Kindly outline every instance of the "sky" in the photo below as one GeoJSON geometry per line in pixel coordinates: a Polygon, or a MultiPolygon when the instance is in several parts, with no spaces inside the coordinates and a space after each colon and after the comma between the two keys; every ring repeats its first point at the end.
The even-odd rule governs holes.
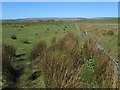
{"type": "Polygon", "coordinates": [[[0,0],[3,2],[119,2],[119,0],[0,0]]]}
{"type": "Polygon", "coordinates": [[[31,18],[48,17],[61,17],[59,18],[66,17],[76,17],[74,18],[79,17],[87,18],[104,17],[118,17],[118,3],[116,2],[3,2],[2,5],[2,19],[10,19],[27,18],[31,18]]]}

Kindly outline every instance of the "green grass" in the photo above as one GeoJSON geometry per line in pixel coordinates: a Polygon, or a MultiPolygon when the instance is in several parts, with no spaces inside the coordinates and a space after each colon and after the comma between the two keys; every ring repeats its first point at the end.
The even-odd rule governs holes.
{"type": "MultiPolygon", "coordinates": [[[[92,19],[79,21],[82,23],[87,23],[93,26],[90,28],[92,28],[91,33],[92,31],[95,32],[92,36],[96,36],[96,38],[99,34],[100,33],[101,34],[100,30],[102,29],[102,32],[106,30],[106,33],[110,31],[113,31],[115,33],[112,35],[106,35],[105,37],[109,38],[107,39],[109,40],[105,40],[103,36],[103,38],[99,37],[97,38],[102,40],[102,43],[99,44],[104,47],[107,51],[107,52],[111,51],[112,52],[112,56],[116,59],[118,59],[118,43],[117,45],[118,39],[118,29],[117,31],[118,25],[118,19],[117,18],[114,18],[110,19],[92,19]]],[[[98,42],[99,42],[99,40],[95,40],[98,42]]]]}
{"type": "Polygon", "coordinates": [[[28,57],[29,57],[31,51],[36,44],[39,40],[45,40],[47,42],[48,48],[50,44],[53,37],[57,37],[55,38],[58,39],[62,37],[65,34],[70,31],[74,31],[76,30],[75,26],[73,22],[38,22],[40,23],[32,22],[3,22],[3,31],[2,29],[3,42],[7,44],[13,44],[17,49],[17,55],[22,54],[26,54],[26,55],[21,57],[17,57],[17,60],[19,60],[14,62],[14,66],[22,66],[24,69],[25,70],[23,75],[21,76],[20,77],[20,81],[17,83],[18,85],[24,88],[34,88],[36,87],[41,88],[45,87],[43,80],[43,77],[41,76],[36,80],[32,81],[27,79],[33,72],[34,68],[33,68],[34,66],[30,68],[28,68],[31,64],[31,62],[28,57]],[[11,27],[17,25],[24,25],[24,28],[18,27],[11,27]],[[15,35],[17,39],[12,39],[11,36],[12,36],[15,35]],[[28,41],[30,44],[23,43],[24,41],[28,41]],[[20,61],[20,58],[21,59],[25,59],[24,61],[20,61]],[[20,85],[18,84],[22,84],[23,85],[20,85]],[[64,27],[67,26],[67,28],[64,27]],[[66,28],[65,29],[65,30],[62,29],[66,28]],[[57,35],[56,33],[57,31],[57,35]],[[29,26],[26,26],[27,25],[29,26]],[[47,30],[48,29],[50,30],[47,30]]]}
{"type": "Polygon", "coordinates": [[[112,55],[117,61],[118,57],[118,42],[117,44],[118,40],[118,35],[114,35],[110,36],[107,36],[111,39],[109,41],[105,41],[102,45],[107,51],[108,53],[109,51],[112,52],[112,55]]]}
{"type": "MultiPolygon", "coordinates": [[[[52,38],[56,37],[57,40],[64,36],[67,32],[74,31],[72,32],[77,32],[77,34],[76,36],[80,37],[80,33],[79,31],[80,27],[78,26],[73,22],[61,22],[63,21],[57,22],[17,22],[10,21],[6,22],[3,22],[3,31],[2,29],[3,42],[6,43],[15,45],[17,49],[17,55],[20,54],[26,54],[26,55],[21,57],[17,57],[17,59],[25,59],[25,61],[16,61],[14,64],[14,66],[23,66],[25,71],[24,72],[21,77],[20,75],[20,81],[18,82],[18,85],[22,87],[27,88],[37,88],[35,87],[41,88],[45,87],[44,79],[43,75],[42,75],[35,80],[34,81],[28,80],[28,77],[33,73],[35,69],[34,68],[38,66],[38,62],[36,66],[36,64],[32,64],[28,57],[31,51],[36,44],[39,40],[45,40],[47,43],[47,47],[49,47],[51,42],[52,38]],[[18,27],[12,27],[15,26],[19,26],[17,25],[24,26],[24,28],[18,27]],[[11,36],[14,35],[16,36],[16,39],[12,39],[11,36]],[[26,41],[29,43],[24,43],[26,41]],[[64,27],[68,26],[67,27],[67,28],[64,27]],[[19,85],[19,84],[23,84],[21,85],[19,85]],[[33,65],[35,66],[30,66],[33,65]]],[[[93,59],[89,59],[91,60],[87,60],[84,65],[81,76],[82,77],[86,88],[92,88],[96,87],[96,82],[94,78],[94,68],[95,60],[93,59]]],[[[106,36],[113,42],[107,41],[102,44],[108,51],[111,50],[116,56],[117,52],[117,48],[115,43],[117,42],[117,35],[115,34],[111,36],[106,36]]],[[[106,24],[106,23],[111,24],[116,24],[118,20],[114,19],[102,19],[100,20],[86,20],[80,21],[81,23],[106,24]]],[[[116,26],[117,25],[110,26],[108,25],[97,25],[93,27],[94,29],[99,28],[112,28],[116,26]]],[[[80,46],[83,48],[84,40],[80,38],[78,38],[80,46]]]]}
{"type": "MultiPolygon", "coordinates": [[[[56,22],[54,25],[54,23],[52,24],[51,22],[47,22],[47,24],[43,23],[45,22],[41,23],[41,22],[35,25],[31,24],[30,26],[25,26],[24,28],[16,27],[11,27],[12,25],[16,25],[16,22],[12,24],[9,24],[3,25],[3,42],[8,43],[10,43],[16,45],[17,49],[18,48],[17,52],[18,54],[21,53],[29,53],[29,52],[34,45],[35,45],[37,41],[43,39],[47,41],[49,44],[50,42],[50,40],[54,37],[59,38],[68,31],[72,31],[75,30],[75,27],[73,23],[68,22],[56,22]],[[28,40],[31,44],[24,44],[23,42],[24,40],[28,40]],[[13,35],[16,35],[17,39],[11,39],[12,34],[13,35]],[[67,27],[65,31],[63,30],[65,27],[66,25],[67,27]],[[49,28],[49,31],[46,30],[49,28]],[[57,23],[57,25],[55,24],[57,23]],[[57,31],[57,35],[56,33],[57,31]],[[39,35],[36,35],[37,34],[39,35]]],[[[17,25],[24,25],[24,23],[23,23],[18,24],[17,22],[17,25]]],[[[29,24],[28,22],[27,24],[29,24]]]]}

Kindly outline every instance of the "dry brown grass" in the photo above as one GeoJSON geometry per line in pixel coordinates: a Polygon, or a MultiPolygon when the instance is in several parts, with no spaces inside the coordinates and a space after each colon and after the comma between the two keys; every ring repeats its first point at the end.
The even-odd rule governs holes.
{"type": "Polygon", "coordinates": [[[38,69],[42,71],[43,72],[44,80],[46,88],[70,88],[85,87],[87,86],[92,87],[92,86],[88,86],[91,85],[94,87],[99,88],[103,87],[104,88],[112,88],[113,86],[114,72],[113,74],[114,65],[113,63],[107,55],[101,50],[97,48],[94,42],[90,39],[84,43],[84,47],[82,48],[81,48],[77,38],[74,33],[69,33],[65,35],[65,36],[58,40],[57,41],[55,37],[51,42],[51,46],[50,47],[45,49],[43,53],[42,51],[43,56],[41,59],[41,56],[39,57],[34,61],[33,62],[37,65],[35,69],[38,70],[38,69]],[[89,60],[90,59],[94,59],[95,61],[95,67],[94,65],[92,69],[85,69],[84,67],[83,67],[87,60],[89,60]],[[88,72],[90,76],[86,75],[85,77],[84,75],[84,70],[86,70],[85,73],[86,74],[87,74],[87,70],[90,72],[88,72]],[[83,82],[89,77],[90,78],[89,80],[90,83],[83,82]],[[90,80],[92,80],[92,82],[91,84],[90,80]],[[96,85],[94,85],[94,83],[96,83],[96,85]],[[81,76],[82,75],[84,76],[81,76]]]}
{"type": "MultiPolygon", "coordinates": [[[[95,59],[95,63],[94,72],[93,70],[96,79],[95,79],[97,82],[97,86],[95,87],[102,88],[116,88],[114,87],[113,87],[114,81],[114,77],[115,79],[114,74],[114,63],[106,53],[96,47],[95,43],[94,43],[89,39],[85,44],[83,49],[84,53],[84,56],[86,59],[87,60],[91,58],[95,59]]],[[[109,54],[112,56],[110,52],[109,54]]]]}
{"type": "MultiPolygon", "coordinates": [[[[114,81],[115,76],[114,73],[114,64],[112,60],[101,50],[99,49],[97,50],[95,46],[95,43],[92,44],[90,43],[94,41],[89,42],[89,40],[86,45],[85,43],[84,49],[83,51],[85,52],[84,55],[86,58],[91,58],[91,56],[94,60],[95,58],[96,65],[95,63],[95,68],[94,72],[96,76],[96,81],[98,82],[97,85],[98,83],[97,87],[110,88],[114,88],[118,86],[114,86],[118,83],[115,84],[114,81]]],[[[117,28],[100,28],[94,29],[95,26],[98,26],[96,25],[94,25],[86,23],[81,23],[81,26],[85,28],[83,29],[90,31],[89,33],[91,34],[93,38],[102,44],[106,42],[106,41],[110,41],[110,37],[108,36],[112,35],[111,36],[116,34],[117,36],[117,28]]],[[[111,54],[112,52],[111,56],[114,56],[115,52],[113,54],[113,50],[111,50],[111,54]]]]}
{"type": "Polygon", "coordinates": [[[38,41],[38,42],[34,48],[32,50],[30,54],[30,59],[33,60],[37,58],[38,58],[38,56],[42,58],[44,54],[43,54],[45,51],[47,47],[47,45],[45,41],[43,40],[42,40],[38,41]]]}
{"type": "Polygon", "coordinates": [[[89,39],[84,43],[83,47],[83,51],[85,60],[90,60],[88,59],[94,58],[94,57],[96,54],[98,50],[96,47],[96,44],[90,39],[89,39]]]}
{"type": "MultiPolygon", "coordinates": [[[[80,23],[79,25],[80,25],[80,27],[82,27],[84,30],[87,30],[93,36],[93,38],[102,43],[106,42],[107,40],[110,40],[110,38],[108,37],[110,33],[111,35],[117,34],[118,31],[117,31],[117,27],[116,28],[108,28],[107,27],[105,28],[105,27],[97,28],[97,26],[102,26],[102,24],[93,24],[93,23],[80,23]],[[96,27],[96,28],[95,27],[96,27]]],[[[103,24],[103,26],[108,25],[108,24],[103,24]]],[[[110,25],[111,26],[111,25],[110,25]]],[[[109,27],[109,26],[108,26],[109,27]]]]}
{"type": "Polygon", "coordinates": [[[80,53],[80,49],[79,44],[77,38],[74,34],[75,33],[69,33],[67,34],[62,38],[59,40],[55,42],[57,43],[52,43],[52,44],[54,47],[54,51],[49,50],[49,49],[44,53],[44,57],[41,59],[40,57],[40,62],[41,70],[43,71],[44,79],[45,84],[47,88],[76,88],[80,83],[80,70],[79,66],[80,64],[78,65],[80,53]]]}
{"type": "Polygon", "coordinates": [[[102,56],[96,59],[96,64],[95,69],[96,79],[98,83],[99,88],[100,87],[107,88],[116,88],[114,87],[113,86],[114,79],[113,81],[114,77],[114,64],[112,60],[111,62],[111,60],[107,55],[103,55],[104,53],[102,55],[102,56]]]}
{"type": "Polygon", "coordinates": [[[14,77],[13,74],[13,73],[15,70],[12,65],[12,63],[15,59],[15,55],[16,51],[15,47],[11,45],[3,44],[2,47],[2,68],[3,82],[3,87],[7,86],[8,85],[12,82],[14,77]]]}
{"type": "Polygon", "coordinates": [[[60,54],[60,55],[56,53],[50,53],[46,54],[46,55],[45,59],[41,60],[41,65],[42,65],[41,67],[44,75],[45,83],[46,87],[49,88],[69,88],[67,87],[72,88],[76,88],[79,84],[80,76],[79,78],[80,70],[73,67],[73,60],[69,57],[65,57],[63,53],[63,55],[60,54]]]}

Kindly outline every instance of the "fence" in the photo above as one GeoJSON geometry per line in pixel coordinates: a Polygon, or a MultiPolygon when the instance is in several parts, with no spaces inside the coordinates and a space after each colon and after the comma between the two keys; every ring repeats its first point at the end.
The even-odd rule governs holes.
{"type": "MultiPolygon", "coordinates": [[[[94,59],[95,57],[96,63],[96,70],[95,68],[96,79],[98,82],[98,87],[104,87],[102,88],[106,87],[115,88],[119,88],[120,86],[120,64],[118,62],[118,60],[117,60],[110,55],[96,40],[92,37],[92,35],[85,30],[81,28],[79,28],[80,30],[80,35],[83,40],[88,42],[90,44],[91,42],[94,47],[95,45],[94,49],[97,49],[97,51],[93,57],[94,59]]],[[[93,48],[89,46],[87,46],[90,48],[93,48]]],[[[75,27],[78,28],[78,26],[75,27]]]]}

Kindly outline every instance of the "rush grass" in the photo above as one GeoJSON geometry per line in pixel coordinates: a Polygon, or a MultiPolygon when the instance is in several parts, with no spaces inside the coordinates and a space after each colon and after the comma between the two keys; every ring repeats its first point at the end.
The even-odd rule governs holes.
{"type": "Polygon", "coordinates": [[[98,47],[97,49],[95,45],[89,38],[89,40],[85,42],[83,47],[79,45],[78,39],[73,32],[70,32],[68,33],[60,39],[56,40],[56,38],[54,38],[51,40],[51,44],[48,48],[45,43],[45,41],[38,41],[43,43],[40,44],[39,42],[37,48],[37,49],[42,51],[39,54],[32,62],[36,63],[36,67],[34,68],[35,72],[37,70],[41,70],[42,72],[43,80],[46,88],[88,88],[94,88],[107,87],[105,88],[113,87],[113,80],[110,80],[114,78],[112,73],[114,68],[112,67],[114,66],[109,57],[104,54],[103,53],[98,47]],[[45,45],[42,50],[40,49],[39,48],[38,46],[40,45],[45,45]],[[41,56],[42,54],[42,58],[41,56]],[[99,74],[98,72],[99,70],[99,74]]]}

